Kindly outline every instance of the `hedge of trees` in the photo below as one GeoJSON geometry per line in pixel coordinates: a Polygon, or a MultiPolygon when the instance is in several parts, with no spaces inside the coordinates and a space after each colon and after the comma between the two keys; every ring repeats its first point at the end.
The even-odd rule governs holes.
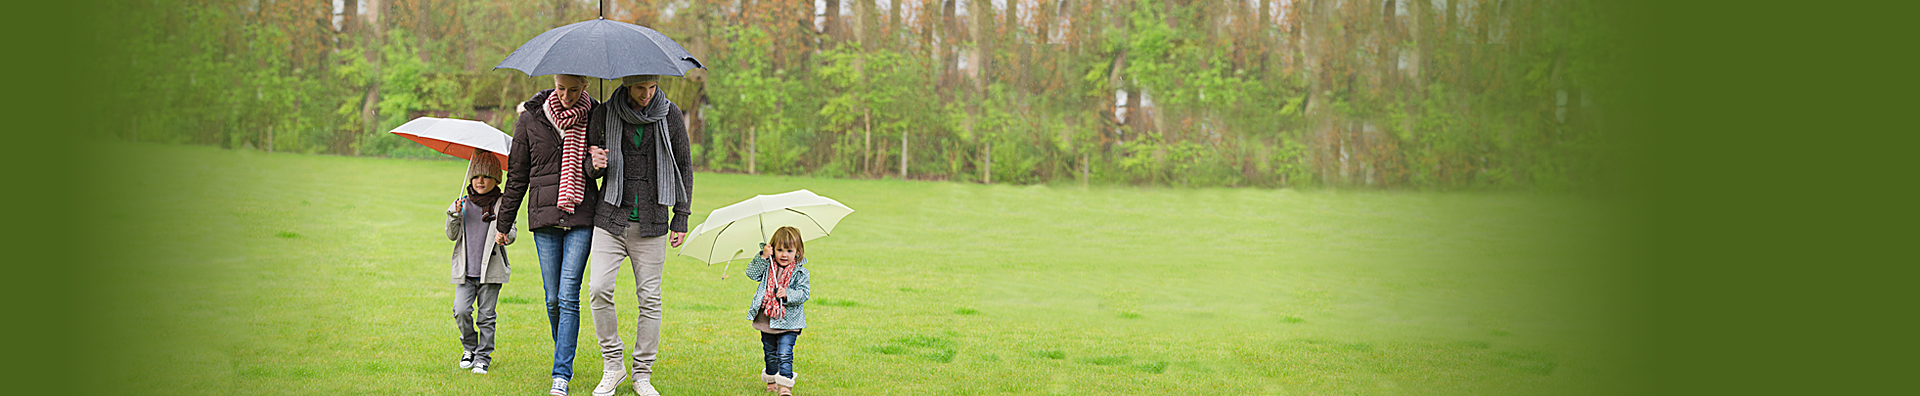
{"type": "Polygon", "coordinates": [[[604,4],[574,0],[144,0],[105,12],[120,24],[100,37],[120,46],[108,98],[134,104],[131,115],[105,125],[101,133],[125,139],[343,155],[426,157],[437,156],[385,131],[421,114],[479,119],[508,130],[516,104],[552,80],[492,67],[520,44],[547,29],[600,16],[650,26],[674,37],[711,67],[665,83],[670,97],[691,114],[696,161],[703,170],[836,177],[933,179],[993,183],[1111,183],[1202,186],[1371,186],[1380,188],[1577,190],[1607,188],[1613,158],[1603,103],[1615,100],[1618,14],[1594,0],[1318,0],[860,0],[790,1],[609,0],[604,4]]]}

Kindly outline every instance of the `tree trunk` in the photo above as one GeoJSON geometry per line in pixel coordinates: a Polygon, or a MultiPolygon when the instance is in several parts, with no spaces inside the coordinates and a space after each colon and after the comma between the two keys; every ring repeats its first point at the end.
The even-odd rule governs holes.
{"type": "Polygon", "coordinates": [[[832,38],[834,42],[844,41],[844,31],[838,26],[841,22],[840,17],[840,0],[824,0],[825,6],[822,33],[832,38]]]}
{"type": "Polygon", "coordinates": [[[386,0],[366,0],[366,12],[368,16],[366,20],[367,25],[378,41],[378,37],[383,37],[385,30],[381,20],[383,12],[385,8],[384,4],[386,0]]]}
{"type": "Polygon", "coordinates": [[[1411,80],[1416,94],[1424,95],[1426,85],[1422,75],[1422,71],[1427,53],[1430,46],[1431,37],[1426,30],[1430,25],[1431,11],[1431,3],[1424,1],[1414,1],[1410,3],[1411,12],[1408,28],[1413,44],[1411,49],[1412,53],[1408,58],[1408,69],[1405,74],[1407,78],[1411,80]]]}
{"type": "Polygon", "coordinates": [[[359,8],[358,0],[347,0],[343,2],[344,6],[338,33],[342,36],[349,36],[357,31],[359,8]]]}
{"type": "Polygon", "coordinates": [[[1137,135],[1140,130],[1141,106],[1138,105],[1141,100],[1138,89],[1128,88],[1122,92],[1125,92],[1126,100],[1122,105],[1124,117],[1121,121],[1122,129],[1123,133],[1119,140],[1123,143],[1128,137],[1137,135]]]}
{"type": "Polygon", "coordinates": [[[984,146],[984,153],[983,170],[982,174],[983,178],[983,183],[988,184],[992,183],[991,179],[993,158],[991,153],[992,145],[991,141],[987,141],[984,146]]]}
{"type": "MultiPolygon", "coordinates": [[[[902,29],[901,10],[901,0],[890,0],[889,5],[889,13],[888,20],[884,29],[886,40],[887,48],[891,49],[899,47],[897,40],[902,29]]],[[[921,9],[920,12],[925,12],[925,9],[921,9]]]]}
{"type": "Polygon", "coordinates": [[[1088,186],[1090,179],[1090,169],[1091,153],[1083,153],[1081,161],[1081,183],[1082,187],[1088,186]]]}
{"type": "MultiPolygon", "coordinates": [[[[1016,38],[1021,27],[1017,19],[1018,13],[1018,2],[1008,0],[1004,14],[1004,21],[998,26],[1006,31],[1004,36],[996,35],[995,39],[1001,41],[1002,45],[1010,49],[1018,60],[1018,65],[1008,65],[1014,68],[1030,65],[1028,56],[1016,38]]],[[[993,81],[1005,81],[1022,85],[1026,83],[1025,73],[1013,73],[1013,69],[1009,69],[1006,75],[1000,76],[993,81]]],[[[991,56],[986,54],[982,56],[991,56]]]]}
{"type": "Polygon", "coordinates": [[[1272,18],[1271,11],[1271,0],[1260,0],[1256,26],[1259,32],[1258,36],[1261,38],[1256,45],[1259,50],[1257,63],[1261,71],[1266,71],[1269,67],[1271,48],[1269,40],[1272,36],[1272,30],[1275,24],[1272,18]]]}
{"type": "Polygon", "coordinates": [[[908,138],[909,132],[903,131],[901,138],[900,164],[899,171],[901,180],[907,180],[908,164],[908,160],[909,156],[908,151],[908,138]]]}
{"type": "MultiPolygon", "coordinates": [[[[379,49],[384,40],[385,27],[381,20],[385,6],[385,0],[366,0],[366,27],[371,36],[361,44],[361,48],[372,49],[364,53],[365,59],[370,62],[376,76],[381,74],[382,59],[379,55],[379,49]]],[[[361,112],[363,132],[356,137],[353,146],[354,155],[361,155],[361,149],[363,145],[360,139],[374,134],[378,127],[378,114],[379,92],[382,84],[377,80],[370,84],[366,91],[361,112]]]]}
{"type": "Polygon", "coordinates": [[[863,172],[869,174],[873,173],[873,166],[871,122],[870,109],[864,109],[863,114],[864,140],[863,147],[863,163],[862,168],[863,172]]]}
{"type": "MultiPolygon", "coordinates": [[[[363,132],[359,137],[365,137],[373,134],[378,126],[378,107],[380,84],[377,80],[368,87],[363,102],[363,106],[361,111],[363,132]]],[[[353,152],[355,156],[361,155],[360,149],[363,145],[356,137],[353,152]]]]}
{"type": "Polygon", "coordinates": [[[1458,33],[1453,30],[1459,26],[1458,21],[1458,7],[1460,2],[1465,0],[1448,0],[1445,18],[1445,24],[1442,28],[1446,30],[1447,34],[1446,36],[1451,37],[1458,33]]]}
{"type": "Polygon", "coordinates": [[[958,73],[958,68],[957,56],[960,31],[956,8],[956,0],[947,0],[943,3],[942,16],[944,27],[938,47],[938,57],[942,64],[940,77],[938,78],[943,97],[950,93],[946,82],[958,73]]]}
{"type": "Polygon", "coordinates": [[[747,165],[749,174],[757,174],[756,170],[757,160],[757,135],[756,127],[749,127],[749,156],[747,165]]]}
{"type": "Polygon", "coordinates": [[[997,38],[991,34],[994,30],[995,21],[992,15],[992,8],[991,3],[969,2],[969,14],[974,17],[975,21],[969,25],[970,35],[975,45],[971,58],[974,64],[974,79],[975,89],[985,91],[991,75],[990,71],[994,65],[991,58],[995,47],[994,42],[997,38]]]}

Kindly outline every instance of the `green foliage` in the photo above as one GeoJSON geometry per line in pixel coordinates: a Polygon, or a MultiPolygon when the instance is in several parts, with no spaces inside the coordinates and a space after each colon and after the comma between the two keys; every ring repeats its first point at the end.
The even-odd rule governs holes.
{"type": "MultiPolygon", "coordinates": [[[[831,35],[810,28],[816,11],[806,2],[611,3],[613,17],[640,21],[672,36],[708,64],[704,75],[674,81],[670,93],[695,120],[695,163],[704,170],[863,178],[905,177],[1029,184],[1075,180],[1153,185],[1295,187],[1364,185],[1384,188],[1594,190],[1613,173],[1607,160],[1618,147],[1601,130],[1601,103],[1618,102],[1617,77],[1609,72],[1621,56],[1604,2],[1584,0],[1556,3],[1500,2],[1463,6],[1404,3],[1409,14],[1382,14],[1374,2],[1297,2],[1269,19],[1245,2],[1125,1],[1043,3],[1010,19],[1004,9],[974,6],[964,28],[937,16],[892,22],[869,14],[831,35]],[[1133,95],[1121,120],[1118,92],[1133,95]]],[[[478,118],[502,127],[513,121],[511,106],[545,85],[489,66],[544,29],[590,17],[595,11],[572,3],[426,0],[380,1],[382,20],[350,30],[311,17],[333,12],[327,3],[156,0],[108,10],[125,23],[126,72],[106,77],[119,89],[106,97],[136,104],[123,122],[104,124],[109,135],[136,140],[377,156],[440,158],[386,131],[420,114],[478,118]]]]}

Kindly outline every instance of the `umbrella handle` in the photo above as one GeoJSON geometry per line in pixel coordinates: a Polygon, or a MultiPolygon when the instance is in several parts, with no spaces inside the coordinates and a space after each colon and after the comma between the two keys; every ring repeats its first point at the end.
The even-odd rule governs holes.
{"type": "Polygon", "coordinates": [[[723,270],[723,274],[720,279],[724,280],[728,278],[730,274],[730,265],[732,260],[728,260],[726,265],[724,265],[723,270]]]}

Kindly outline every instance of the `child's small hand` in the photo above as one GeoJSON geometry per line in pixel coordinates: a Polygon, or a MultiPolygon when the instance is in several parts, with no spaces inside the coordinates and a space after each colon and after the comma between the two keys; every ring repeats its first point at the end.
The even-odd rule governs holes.
{"type": "Polygon", "coordinates": [[[773,249],[771,245],[767,245],[763,244],[763,251],[760,257],[764,259],[771,259],[773,249]]]}
{"type": "Polygon", "coordinates": [[[454,202],[448,207],[447,212],[448,216],[455,216],[462,213],[467,197],[461,197],[454,202]]]}
{"type": "Polygon", "coordinates": [[[786,288],[778,288],[776,290],[775,297],[783,299],[787,297],[786,288]]]}

